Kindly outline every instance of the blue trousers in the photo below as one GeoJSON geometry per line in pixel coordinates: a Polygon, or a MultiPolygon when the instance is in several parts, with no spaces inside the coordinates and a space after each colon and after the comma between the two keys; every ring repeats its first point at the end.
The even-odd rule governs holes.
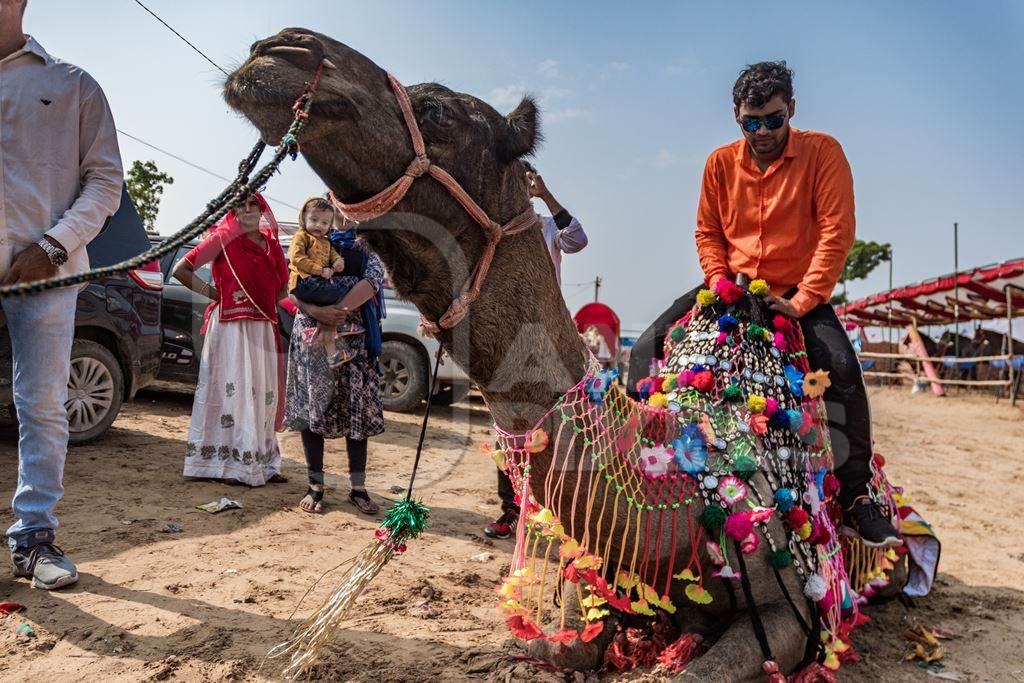
{"type": "Polygon", "coordinates": [[[78,290],[74,288],[65,288],[28,296],[3,299],[2,304],[11,340],[13,356],[13,391],[19,426],[19,459],[18,482],[12,505],[16,522],[6,531],[11,549],[53,541],[58,522],[53,510],[63,494],[62,478],[68,444],[67,389],[78,290]]]}
{"type": "Polygon", "coordinates": [[[317,275],[299,279],[292,293],[301,301],[315,305],[326,306],[338,303],[352,288],[341,284],[337,278],[324,278],[317,275]]]}

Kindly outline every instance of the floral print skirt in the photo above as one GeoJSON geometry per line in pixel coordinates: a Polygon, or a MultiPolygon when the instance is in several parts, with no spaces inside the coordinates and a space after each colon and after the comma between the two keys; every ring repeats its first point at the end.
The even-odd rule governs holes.
{"type": "Polygon", "coordinates": [[[220,322],[216,314],[211,317],[202,353],[200,373],[190,423],[183,475],[191,477],[233,479],[251,486],[260,486],[280,470],[281,458],[275,432],[278,398],[278,358],[275,327],[267,321],[247,320],[220,322]]]}

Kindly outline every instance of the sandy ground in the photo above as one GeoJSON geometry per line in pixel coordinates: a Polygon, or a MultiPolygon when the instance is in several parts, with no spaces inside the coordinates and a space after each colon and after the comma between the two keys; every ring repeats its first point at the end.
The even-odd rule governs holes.
{"type": "MultiPolygon", "coordinates": [[[[67,464],[59,543],[77,562],[83,579],[74,588],[52,594],[35,590],[0,568],[0,601],[13,600],[28,606],[21,615],[0,616],[0,680],[92,681],[196,680],[278,680],[281,664],[262,659],[332,588],[329,579],[291,616],[300,598],[322,572],[351,556],[370,539],[375,521],[359,515],[343,498],[348,489],[340,442],[328,451],[328,509],[322,517],[302,513],[294,506],[304,490],[300,444],[294,434],[281,437],[289,483],[256,489],[185,480],[180,476],[190,396],[146,393],[125,409],[106,438],[72,450],[67,464]],[[224,495],[240,501],[245,508],[213,515],[193,508],[224,495]],[[27,622],[36,637],[17,636],[16,629],[27,622]],[[182,526],[182,534],[162,533],[167,522],[182,526]]],[[[844,680],[927,680],[927,672],[902,661],[906,646],[899,633],[906,618],[949,633],[944,672],[971,681],[1024,681],[1024,540],[1019,520],[1024,513],[1024,413],[990,399],[956,397],[944,399],[892,390],[873,391],[876,439],[889,460],[889,476],[905,487],[944,541],[941,573],[933,594],[909,609],[897,602],[870,609],[873,620],[855,639],[862,661],[844,669],[844,680]]],[[[489,542],[480,531],[496,510],[493,465],[479,454],[480,445],[488,440],[488,415],[480,402],[471,402],[435,413],[417,489],[434,511],[428,532],[390,565],[366,593],[359,615],[346,624],[315,674],[319,680],[384,682],[484,679],[509,646],[491,591],[511,550],[510,541],[489,542]]],[[[388,432],[371,442],[369,486],[379,500],[406,482],[418,433],[418,416],[388,414],[388,432]]],[[[17,467],[15,433],[10,428],[0,435],[0,469],[4,497],[12,491],[17,467]]]]}

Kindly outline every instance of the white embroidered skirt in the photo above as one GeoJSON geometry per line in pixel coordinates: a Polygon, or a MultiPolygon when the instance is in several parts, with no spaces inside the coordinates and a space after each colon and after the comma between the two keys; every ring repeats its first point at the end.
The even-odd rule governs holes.
{"type": "Polygon", "coordinates": [[[190,423],[184,470],[184,476],[234,479],[251,486],[260,486],[280,470],[281,458],[274,428],[278,401],[278,361],[274,326],[265,321],[247,320],[220,322],[214,313],[210,321],[202,354],[200,372],[190,423]]]}

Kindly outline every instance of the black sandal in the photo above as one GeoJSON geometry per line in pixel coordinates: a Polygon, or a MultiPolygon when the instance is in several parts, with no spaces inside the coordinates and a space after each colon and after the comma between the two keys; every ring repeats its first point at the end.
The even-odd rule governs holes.
{"type": "Polygon", "coordinates": [[[349,500],[364,514],[374,516],[379,513],[379,507],[369,496],[365,490],[354,491],[354,490],[349,493],[349,500]]]}
{"type": "Polygon", "coordinates": [[[318,491],[308,487],[304,497],[310,497],[314,506],[307,510],[301,506],[301,500],[300,503],[300,510],[310,514],[317,514],[322,513],[322,509],[318,511],[315,506],[323,501],[324,489],[318,491]]]}

